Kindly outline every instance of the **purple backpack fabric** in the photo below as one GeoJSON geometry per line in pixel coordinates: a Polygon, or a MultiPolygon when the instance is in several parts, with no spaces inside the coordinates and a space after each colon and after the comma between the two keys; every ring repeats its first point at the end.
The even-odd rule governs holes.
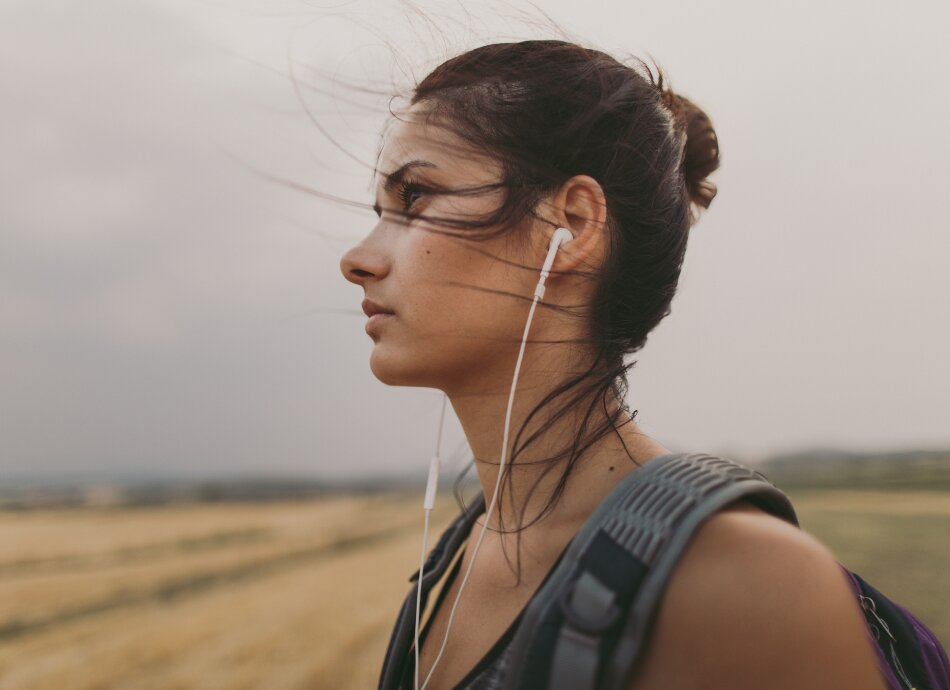
{"type": "Polygon", "coordinates": [[[874,643],[880,668],[889,685],[889,690],[950,690],[950,664],[946,652],[933,632],[909,610],[885,596],[858,575],[841,566],[851,583],[868,625],[868,633],[874,643]]]}

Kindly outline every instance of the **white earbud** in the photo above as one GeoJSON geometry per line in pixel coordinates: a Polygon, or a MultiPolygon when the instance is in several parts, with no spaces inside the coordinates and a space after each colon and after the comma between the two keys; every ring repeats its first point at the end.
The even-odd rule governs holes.
{"type": "MultiPolygon", "coordinates": [[[[514,373],[505,420],[502,449],[495,488],[485,514],[483,526],[474,547],[470,561],[450,612],[442,645],[421,687],[424,690],[443,655],[461,596],[467,582],[496,504],[506,459],[513,402],[529,330],[538,301],[542,299],[545,291],[545,282],[553,265],[557,251],[561,246],[573,240],[574,236],[568,228],[558,227],[551,238],[547,255],[544,261],[529,312],[514,373]]],[[[414,687],[419,690],[419,635],[421,588],[428,532],[428,522],[429,514],[434,504],[436,487],[438,481],[439,445],[441,441],[442,425],[440,420],[439,435],[436,456],[432,459],[424,504],[425,520],[422,551],[417,583],[416,612],[414,641],[415,657],[415,680],[414,687]]],[[[445,398],[443,398],[443,419],[445,408],[445,398]]]]}
{"type": "Polygon", "coordinates": [[[558,227],[552,236],[549,247],[548,253],[542,267],[540,279],[535,291],[535,295],[538,299],[542,299],[545,291],[545,282],[553,265],[557,251],[561,245],[571,241],[575,238],[568,228],[558,227]]]}

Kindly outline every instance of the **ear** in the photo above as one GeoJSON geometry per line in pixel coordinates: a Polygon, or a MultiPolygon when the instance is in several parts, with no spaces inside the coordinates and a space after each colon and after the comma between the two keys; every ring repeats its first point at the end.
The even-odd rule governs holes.
{"type": "Polygon", "coordinates": [[[570,230],[574,236],[573,240],[561,246],[552,267],[552,273],[576,270],[588,272],[596,269],[607,246],[606,225],[606,199],[601,185],[590,175],[576,175],[564,183],[551,199],[545,216],[556,225],[550,229],[549,237],[557,227],[564,227],[570,230]]]}

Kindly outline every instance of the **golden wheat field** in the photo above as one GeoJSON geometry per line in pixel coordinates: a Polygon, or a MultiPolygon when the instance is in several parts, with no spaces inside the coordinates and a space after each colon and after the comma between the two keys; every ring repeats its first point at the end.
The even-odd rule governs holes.
{"type": "MultiPolygon", "coordinates": [[[[0,690],[172,690],[221,689],[294,690],[374,688],[391,626],[418,560],[422,524],[419,496],[373,495],[273,503],[180,505],[167,507],[29,511],[0,513],[0,690]]],[[[946,643],[950,634],[950,493],[813,491],[791,495],[803,527],[832,548],[841,562],[920,616],[946,643]]],[[[430,546],[458,510],[453,498],[444,495],[433,514],[430,546]]]]}

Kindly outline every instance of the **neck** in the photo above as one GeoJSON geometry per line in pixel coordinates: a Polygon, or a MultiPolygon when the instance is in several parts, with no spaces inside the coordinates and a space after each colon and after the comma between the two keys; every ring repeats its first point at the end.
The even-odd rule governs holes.
{"type": "MultiPolygon", "coordinates": [[[[626,412],[620,411],[611,429],[591,443],[590,438],[619,408],[619,403],[608,395],[606,413],[604,403],[591,397],[576,403],[557,420],[552,417],[553,411],[577,393],[576,389],[544,405],[521,430],[530,412],[558,385],[549,372],[566,372],[581,359],[567,357],[557,358],[549,351],[522,364],[513,405],[499,497],[489,521],[489,530],[510,530],[534,522],[522,531],[522,538],[533,536],[557,546],[574,534],[596,506],[623,477],[654,456],[670,451],[642,432],[626,412]],[[569,477],[553,507],[542,517],[542,512],[556,491],[571,455],[573,445],[588,410],[592,409],[583,438],[579,439],[578,450],[588,446],[574,461],[569,477]]],[[[449,399],[460,421],[471,449],[487,507],[491,502],[499,475],[505,423],[512,373],[489,376],[481,370],[477,386],[448,392],[449,399]]]]}

